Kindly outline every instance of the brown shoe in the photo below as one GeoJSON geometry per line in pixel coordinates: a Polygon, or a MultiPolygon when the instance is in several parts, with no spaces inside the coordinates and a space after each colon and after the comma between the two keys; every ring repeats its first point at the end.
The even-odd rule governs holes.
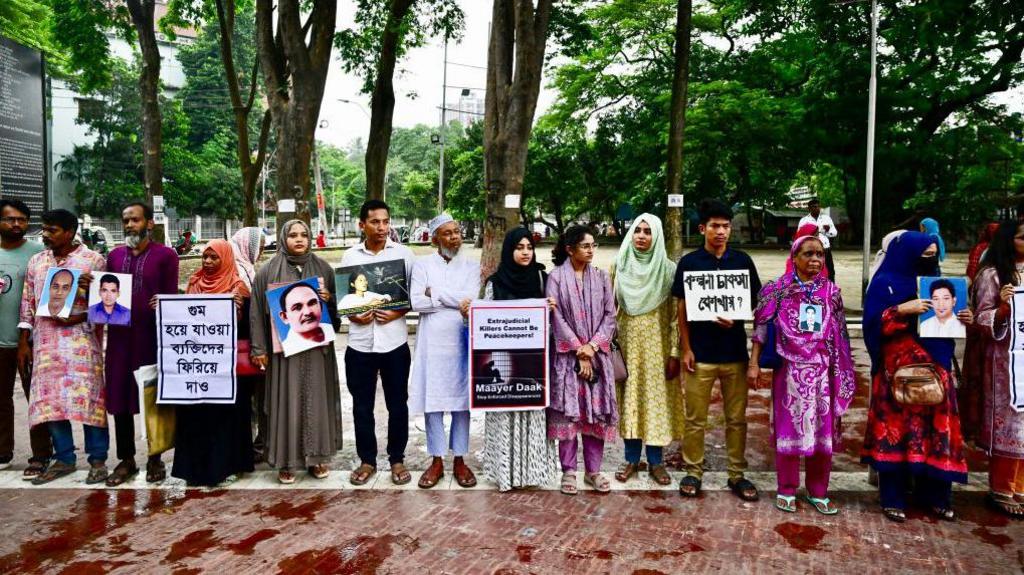
{"type": "Polygon", "coordinates": [[[431,464],[423,473],[418,481],[418,485],[420,488],[427,489],[433,488],[440,480],[444,475],[443,461],[441,457],[434,457],[431,464]]]}
{"type": "Polygon", "coordinates": [[[477,486],[477,479],[472,471],[464,462],[463,457],[455,457],[453,464],[453,474],[457,483],[464,488],[469,488],[477,486]]]}
{"type": "Polygon", "coordinates": [[[126,482],[139,473],[139,469],[136,465],[134,461],[122,460],[115,468],[106,479],[106,486],[111,487],[116,487],[126,482]]]}

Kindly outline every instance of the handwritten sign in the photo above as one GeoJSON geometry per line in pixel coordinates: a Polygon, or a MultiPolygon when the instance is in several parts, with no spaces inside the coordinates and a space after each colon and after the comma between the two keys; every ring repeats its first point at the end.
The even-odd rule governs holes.
{"type": "Polygon", "coordinates": [[[1017,412],[1024,412],[1024,286],[1015,287],[1013,298],[1011,300],[1011,312],[1009,320],[1010,340],[1010,359],[1008,363],[1009,375],[1010,407],[1017,412]]]}
{"type": "Polygon", "coordinates": [[[549,401],[548,350],[548,307],[545,299],[495,301],[479,300],[472,303],[469,314],[470,330],[470,408],[479,411],[520,411],[544,409],[549,401]]]}
{"type": "Polygon", "coordinates": [[[236,319],[235,304],[231,295],[159,295],[157,308],[158,366],[157,404],[235,403],[237,390],[235,369],[236,361],[236,319]]]}
{"type": "Polygon", "coordinates": [[[713,321],[719,318],[738,320],[753,320],[751,301],[750,274],[748,270],[721,271],[684,272],[684,287],[687,317],[688,321],[713,321]]]}

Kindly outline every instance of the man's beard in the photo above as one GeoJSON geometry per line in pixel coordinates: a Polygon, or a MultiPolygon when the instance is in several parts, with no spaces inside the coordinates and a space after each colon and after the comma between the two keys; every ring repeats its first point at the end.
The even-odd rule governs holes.
{"type": "Polygon", "coordinates": [[[458,254],[461,248],[461,244],[453,249],[450,249],[439,245],[438,248],[440,255],[444,258],[450,260],[455,258],[458,254]]]}
{"type": "Polygon", "coordinates": [[[21,241],[25,237],[26,233],[24,230],[20,233],[6,232],[0,232],[0,236],[3,240],[11,243],[15,243],[21,241]]]}
{"type": "Polygon", "coordinates": [[[135,234],[126,234],[125,239],[126,245],[130,248],[134,249],[138,247],[143,241],[149,237],[149,229],[145,229],[135,234]]]}

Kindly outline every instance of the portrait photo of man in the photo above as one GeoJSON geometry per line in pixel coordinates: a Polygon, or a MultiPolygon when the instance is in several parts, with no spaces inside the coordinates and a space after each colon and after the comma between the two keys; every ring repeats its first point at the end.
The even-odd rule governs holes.
{"type": "MultiPolygon", "coordinates": [[[[966,326],[957,318],[957,313],[967,305],[958,296],[958,291],[953,281],[945,278],[940,278],[930,282],[926,292],[922,291],[922,299],[927,299],[931,301],[932,316],[923,318],[920,324],[919,333],[921,337],[952,338],[966,338],[966,326]]],[[[966,286],[962,289],[965,293],[966,286]]]]}
{"type": "Polygon", "coordinates": [[[278,332],[282,339],[281,344],[283,353],[287,357],[313,348],[327,345],[335,340],[333,325],[324,309],[323,303],[315,288],[307,282],[298,282],[279,289],[273,300],[278,308],[275,312],[279,323],[278,332]]]}
{"type": "Polygon", "coordinates": [[[74,303],[78,280],[79,271],[62,268],[51,268],[48,274],[49,280],[40,300],[36,313],[41,317],[66,318],[70,316],[74,303]]]}
{"type": "Polygon", "coordinates": [[[808,332],[820,332],[821,330],[820,306],[809,304],[803,307],[799,327],[801,331],[808,332]]]}
{"type": "Polygon", "coordinates": [[[131,322],[131,310],[118,301],[123,293],[129,294],[130,302],[130,285],[124,285],[126,289],[122,292],[122,280],[115,274],[106,273],[100,276],[96,296],[90,295],[90,302],[95,302],[90,305],[88,312],[88,319],[91,324],[107,324],[123,326],[128,326],[131,322]],[[95,301],[97,296],[99,301],[95,301]]]}

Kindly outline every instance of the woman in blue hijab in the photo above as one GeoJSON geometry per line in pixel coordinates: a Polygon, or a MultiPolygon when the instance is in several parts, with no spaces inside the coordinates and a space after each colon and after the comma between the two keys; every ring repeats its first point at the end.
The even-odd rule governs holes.
{"type": "Polygon", "coordinates": [[[944,261],[946,256],[946,250],[943,238],[940,233],[939,223],[934,218],[923,218],[920,223],[920,231],[931,237],[936,244],[938,249],[937,256],[940,263],[944,261]]]}
{"type": "MultiPolygon", "coordinates": [[[[918,298],[917,276],[938,276],[938,244],[932,236],[919,232],[906,232],[893,241],[880,268],[872,280],[865,298],[864,323],[864,339],[872,361],[872,390],[862,460],[878,471],[882,509],[887,518],[897,522],[905,522],[906,488],[911,477],[914,481],[915,500],[940,519],[952,520],[956,517],[951,507],[951,482],[967,483],[967,469],[955,392],[951,375],[955,344],[950,338],[920,338],[917,333],[918,316],[931,308],[931,300],[918,298]],[[931,406],[900,404],[892,394],[892,375],[900,367],[921,363],[933,363],[945,389],[943,402],[931,406]]],[[[973,323],[973,315],[968,313],[959,317],[965,323],[973,323]]]]}

